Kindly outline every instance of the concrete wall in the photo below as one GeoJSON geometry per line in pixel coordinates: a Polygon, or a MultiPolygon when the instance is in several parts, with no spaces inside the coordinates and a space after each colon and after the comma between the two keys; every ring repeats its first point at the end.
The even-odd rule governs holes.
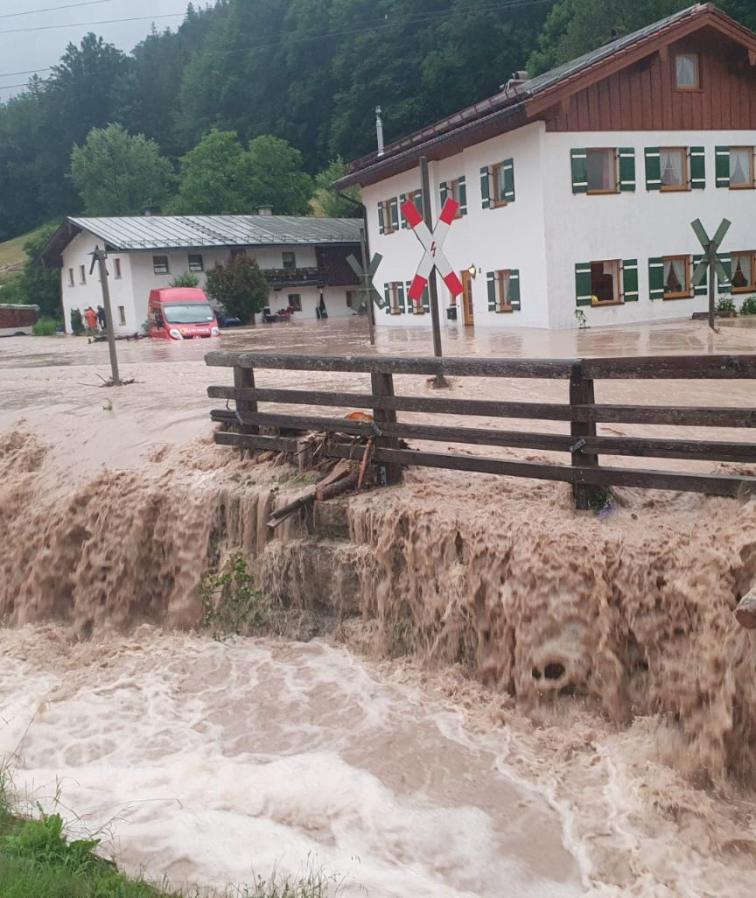
{"type": "MultiPolygon", "coordinates": [[[[569,328],[576,326],[575,264],[616,259],[638,259],[639,301],[616,306],[580,307],[592,325],[684,318],[707,308],[707,297],[650,301],[647,260],[664,255],[700,254],[702,250],[689,224],[699,217],[711,235],[724,216],[733,221],[722,250],[756,250],[756,190],[733,190],[715,187],[715,145],[756,145],[756,131],[548,133],[543,123],[535,123],[477,145],[430,165],[434,221],[440,209],[439,183],[466,175],[468,215],[453,222],[444,250],[457,272],[474,265],[478,270],[473,287],[476,326],[569,328]],[[572,194],[570,149],[585,147],[635,147],[636,191],[603,195],[572,194]],[[669,146],[705,146],[706,158],[706,188],[672,193],[646,190],[644,147],[669,146]],[[507,158],[514,158],[515,202],[497,209],[481,208],[480,168],[507,158]],[[511,268],[520,270],[521,310],[510,313],[488,312],[486,271],[511,268]]],[[[370,250],[384,255],[374,281],[380,292],[388,281],[411,281],[421,256],[420,246],[412,231],[403,229],[388,235],[379,235],[378,202],[420,188],[418,168],[363,188],[363,198],[367,207],[370,250]]],[[[414,324],[430,327],[430,315],[392,315],[377,309],[376,322],[383,326],[414,324]]],[[[442,283],[439,292],[442,321],[450,298],[442,283]]]]}
{"type": "Polygon", "coordinates": [[[638,259],[639,301],[616,306],[581,307],[592,326],[640,321],[689,318],[693,312],[708,309],[708,296],[669,300],[649,299],[648,258],[670,255],[701,255],[701,247],[689,223],[699,217],[711,237],[724,216],[733,223],[723,243],[723,251],[756,249],[756,190],[733,190],[715,187],[715,146],[756,145],[756,131],[678,131],[674,132],[581,132],[543,133],[542,146],[547,261],[551,327],[562,328],[576,326],[575,264],[599,260],[638,259]],[[602,195],[572,194],[570,149],[585,147],[635,147],[636,191],[602,195]],[[647,191],[644,148],[648,146],[705,146],[706,186],[702,189],[674,192],[647,191]]]}

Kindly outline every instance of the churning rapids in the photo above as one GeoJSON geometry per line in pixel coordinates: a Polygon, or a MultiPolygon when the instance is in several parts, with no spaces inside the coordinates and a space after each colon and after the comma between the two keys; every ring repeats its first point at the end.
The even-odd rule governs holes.
{"type": "MultiPolygon", "coordinates": [[[[756,582],[756,502],[623,490],[606,518],[574,513],[563,485],[432,472],[411,473],[402,487],[349,500],[346,538],[311,538],[293,521],[271,538],[264,525],[271,510],[297,494],[289,472],[269,462],[253,464],[211,444],[203,392],[210,378],[198,357],[153,358],[148,347],[128,347],[125,368],[139,383],[111,396],[91,383],[106,350],[84,364],[63,340],[60,367],[33,363],[35,342],[6,341],[19,357],[0,359],[0,527],[6,536],[0,559],[0,746],[19,799],[62,808],[73,832],[100,832],[104,849],[128,869],[180,884],[222,888],[261,875],[323,869],[335,894],[376,898],[470,898],[590,896],[653,898],[752,895],[756,873],[756,638],[737,627],[731,614],[738,597],[756,582]],[[218,642],[195,632],[203,613],[198,588],[204,571],[238,548],[244,552],[264,596],[305,614],[320,636],[308,642],[262,636],[218,642]]],[[[713,351],[753,351],[741,335],[724,335],[713,351]]],[[[716,384],[697,404],[726,404],[716,384]]],[[[518,396],[522,385],[501,383],[496,387],[518,396]]],[[[281,372],[276,383],[291,385],[293,375],[281,372]]]]}

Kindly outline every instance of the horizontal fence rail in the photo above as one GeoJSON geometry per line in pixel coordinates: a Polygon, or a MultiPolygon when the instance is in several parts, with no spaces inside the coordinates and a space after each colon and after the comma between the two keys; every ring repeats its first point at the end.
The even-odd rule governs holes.
{"type": "Polygon", "coordinates": [[[618,485],[701,492],[734,497],[756,489],[756,477],[726,473],[699,474],[600,466],[600,456],[608,455],[756,464],[756,442],[597,435],[596,424],[613,423],[676,426],[756,428],[756,407],[664,406],[595,403],[595,380],[643,380],[756,379],[756,355],[639,357],[635,358],[564,359],[432,358],[373,356],[318,356],[216,351],[206,355],[207,365],[234,369],[234,386],[209,386],[208,396],[235,402],[236,409],[214,409],[210,417],[223,427],[214,437],[218,444],[250,449],[273,449],[293,454],[297,452],[297,434],[316,430],[333,436],[324,451],[332,457],[352,457],[356,446],[337,439],[339,435],[373,440],[372,461],[379,466],[384,482],[399,482],[404,466],[422,466],[571,482],[578,508],[587,508],[607,487],[618,485]],[[456,377],[558,379],[569,383],[569,401],[565,403],[482,400],[394,395],[394,375],[440,375],[456,377]],[[262,369],[370,374],[371,392],[255,387],[254,371],[262,369]],[[465,417],[508,418],[570,422],[570,434],[504,430],[489,426],[456,426],[397,421],[397,412],[415,412],[465,417]],[[414,440],[568,453],[570,465],[410,449],[407,440],[414,440]],[[295,413],[260,411],[260,403],[313,407],[372,410],[373,421],[313,414],[307,409],[295,413]]]}

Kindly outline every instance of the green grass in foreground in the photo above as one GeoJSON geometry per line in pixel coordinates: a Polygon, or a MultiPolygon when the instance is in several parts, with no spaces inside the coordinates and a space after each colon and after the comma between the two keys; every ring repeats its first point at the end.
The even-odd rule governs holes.
{"type": "MultiPolygon", "coordinates": [[[[41,815],[35,820],[12,813],[8,792],[0,772],[0,898],[192,898],[199,893],[178,893],[151,885],[143,880],[132,879],[119,872],[114,864],[97,856],[94,852],[99,843],[96,839],[69,841],[65,834],[63,823],[59,815],[41,815]]],[[[225,893],[222,898],[324,898],[331,893],[332,879],[316,873],[296,881],[281,878],[270,883],[258,878],[252,885],[225,893]]]]}

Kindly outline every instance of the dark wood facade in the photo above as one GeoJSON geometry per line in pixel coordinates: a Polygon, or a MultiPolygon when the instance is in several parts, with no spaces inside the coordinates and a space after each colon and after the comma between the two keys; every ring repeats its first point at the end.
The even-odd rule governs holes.
{"type": "Polygon", "coordinates": [[[544,115],[548,131],[674,130],[756,129],[756,67],[751,64],[747,49],[707,30],[665,47],[642,60],[565,98],[544,115]],[[677,53],[697,53],[699,58],[700,89],[678,90],[675,84],[675,57],[677,53]]]}

